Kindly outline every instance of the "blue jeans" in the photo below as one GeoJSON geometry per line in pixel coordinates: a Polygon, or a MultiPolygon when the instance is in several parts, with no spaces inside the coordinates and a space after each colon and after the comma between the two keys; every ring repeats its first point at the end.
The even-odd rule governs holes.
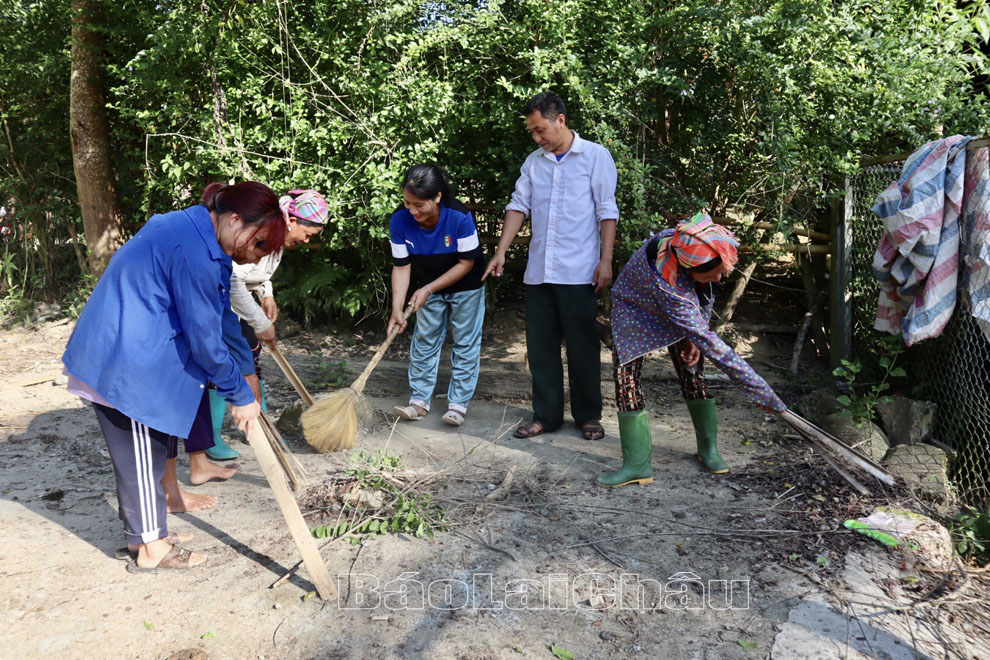
{"type": "Polygon", "coordinates": [[[448,393],[448,407],[461,413],[466,412],[467,406],[475,391],[480,369],[480,357],[482,330],[485,312],[484,287],[474,290],[451,293],[433,293],[417,312],[415,328],[410,350],[410,362],[408,370],[409,383],[412,391],[410,402],[427,410],[436,384],[441,352],[449,323],[453,344],[451,359],[452,370],[448,393]]]}

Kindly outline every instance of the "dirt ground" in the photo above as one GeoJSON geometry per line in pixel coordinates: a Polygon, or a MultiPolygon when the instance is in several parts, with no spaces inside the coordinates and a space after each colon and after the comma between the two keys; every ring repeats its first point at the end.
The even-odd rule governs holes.
{"type": "MultiPolygon", "coordinates": [[[[372,377],[366,393],[373,410],[358,439],[358,449],[375,452],[383,448],[401,457],[404,471],[447,510],[448,528],[427,541],[405,533],[380,536],[357,545],[335,540],[321,551],[341,593],[335,603],[313,597],[305,569],[272,587],[300,559],[264,477],[237,430],[226,433],[240,453],[241,471],[230,481],[185,488],[219,496],[219,505],[195,514],[169,515],[169,529],[196,534],[189,548],[209,554],[209,565],[191,572],[152,576],[131,575],[113,553],[123,543],[110,462],[92,410],[54,382],[26,383],[60,371],[59,357],[72,327],[66,319],[0,333],[0,658],[554,658],[657,658],[990,658],[986,628],[965,618],[933,628],[914,613],[882,613],[893,603],[911,602],[912,594],[896,589],[896,567],[879,545],[841,529],[841,520],[818,501],[841,504],[843,513],[866,515],[869,502],[855,502],[803,442],[789,437],[782,423],[754,407],[730,384],[713,373],[709,388],[719,400],[720,446],[733,471],[725,478],[704,473],[693,456],[693,431],[671,367],[661,356],[647,361],[646,388],[651,412],[656,480],[651,486],[606,490],[594,486],[594,476],[617,465],[619,453],[608,353],[602,352],[606,439],[586,442],[572,425],[532,440],[513,439],[510,430],[530,414],[522,320],[510,309],[487,324],[481,381],[464,426],[456,429],[440,424],[441,396],[427,420],[396,424],[386,412],[406,398],[404,346],[400,341],[372,377]],[[859,613],[842,606],[844,589],[859,594],[859,613]],[[486,500],[512,469],[513,477],[504,497],[486,500]]],[[[334,334],[302,333],[282,339],[283,351],[310,383],[348,382],[360,372],[383,333],[377,329],[334,334]]],[[[789,402],[796,394],[778,374],[790,357],[790,341],[752,337],[739,345],[789,402]]],[[[287,438],[317,487],[343,477],[349,456],[314,454],[296,432],[287,438]]],[[[274,415],[298,398],[267,355],[263,365],[274,415]]],[[[442,369],[438,391],[444,393],[449,369],[442,369]]],[[[180,452],[180,482],[189,474],[180,452]]]]}

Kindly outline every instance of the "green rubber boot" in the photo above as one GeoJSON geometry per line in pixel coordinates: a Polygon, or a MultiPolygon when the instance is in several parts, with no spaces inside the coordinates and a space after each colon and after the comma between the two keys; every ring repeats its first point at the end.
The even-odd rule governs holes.
{"type": "Polygon", "coordinates": [[[651,465],[652,441],[647,413],[643,410],[629,412],[619,411],[619,428],[623,462],[621,467],[617,472],[602,474],[597,479],[597,485],[605,487],[619,487],[633,483],[637,483],[643,485],[653,483],[653,470],[651,465]]]}
{"type": "Polygon", "coordinates": [[[717,447],[717,417],[715,400],[710,398],[686,401],[696,434],[698,452],[697,457],[709,471],[715,474],[723,474],[729,471],[728,465],[718,452],[717,447]]]}
{"type": "Polygon", "coordinates": [[[210,459],[219,461],[236,459],[240,455],[237,451],[228,446],[223,440],[221,434],[222,425],[226,411],[227,402],[224,398],[217,394],[216,390],[209,389],[210,407],[213,430],[214,446],[206,450],[206,454],[210,459]]]}

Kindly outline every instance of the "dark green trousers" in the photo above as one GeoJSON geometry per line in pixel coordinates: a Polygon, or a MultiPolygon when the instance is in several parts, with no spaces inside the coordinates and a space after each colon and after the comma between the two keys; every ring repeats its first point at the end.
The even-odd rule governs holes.
{"type": "Polygon", "coordinates": [[[527,285],[525,298],[527,353],[532,379],[534,419],[548,430],[557,430],[564,422],[564,408],[563,368],[560,349],[562,339],[566,348],[572,417],[577,424],[600,419],[602,410],[600,348],[595,322],[596,312],[596,295],[592,284],[582,285],[541,284],[527,285]]]}

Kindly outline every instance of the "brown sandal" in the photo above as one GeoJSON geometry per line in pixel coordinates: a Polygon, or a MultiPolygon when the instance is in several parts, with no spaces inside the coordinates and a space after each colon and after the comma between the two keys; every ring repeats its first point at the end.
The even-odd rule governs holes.
{"type": "Polygon", "coordinates": [[[131,573],[154,574],[162,570],[181,570],[195,568],[206,563],[205,561],[194,566],[190,566],[191,556],[193,553],[188,550],[173,545],[169,551],[159,562],[156,566],[147,568],[138,566],[136,560],[127,564],[126,570],[131,573]]]}
{"type": "MultiPolygon", "coordinates": [[[[135,560],[138,554],[138,550],[131,550],[128,546],[124,546],[115,550],[115,558],[119,560],[135,560]]],[[[185,541],[181,540],[180,536],[187,533],[177,532],[169,532],[167,536],[163,539],[170,545],[175,545],[178,543],[188,542],[194,539],[191,533],[187,534],[189,538],[185,541]]]]}
{"type": "Polygon", "coordinates": [[[584,439],[589,440],[598,440],[605,437],[605,431],[599,420],[586,421],[581,425],[581,429],[584,439]]]}
{"type": "Polygon", "coordinates": [[[546,432],[545,427],[539,421],[534,421],[520,425],[514,432],[513,435],[517,438],[531,438],[546,432]]]}

